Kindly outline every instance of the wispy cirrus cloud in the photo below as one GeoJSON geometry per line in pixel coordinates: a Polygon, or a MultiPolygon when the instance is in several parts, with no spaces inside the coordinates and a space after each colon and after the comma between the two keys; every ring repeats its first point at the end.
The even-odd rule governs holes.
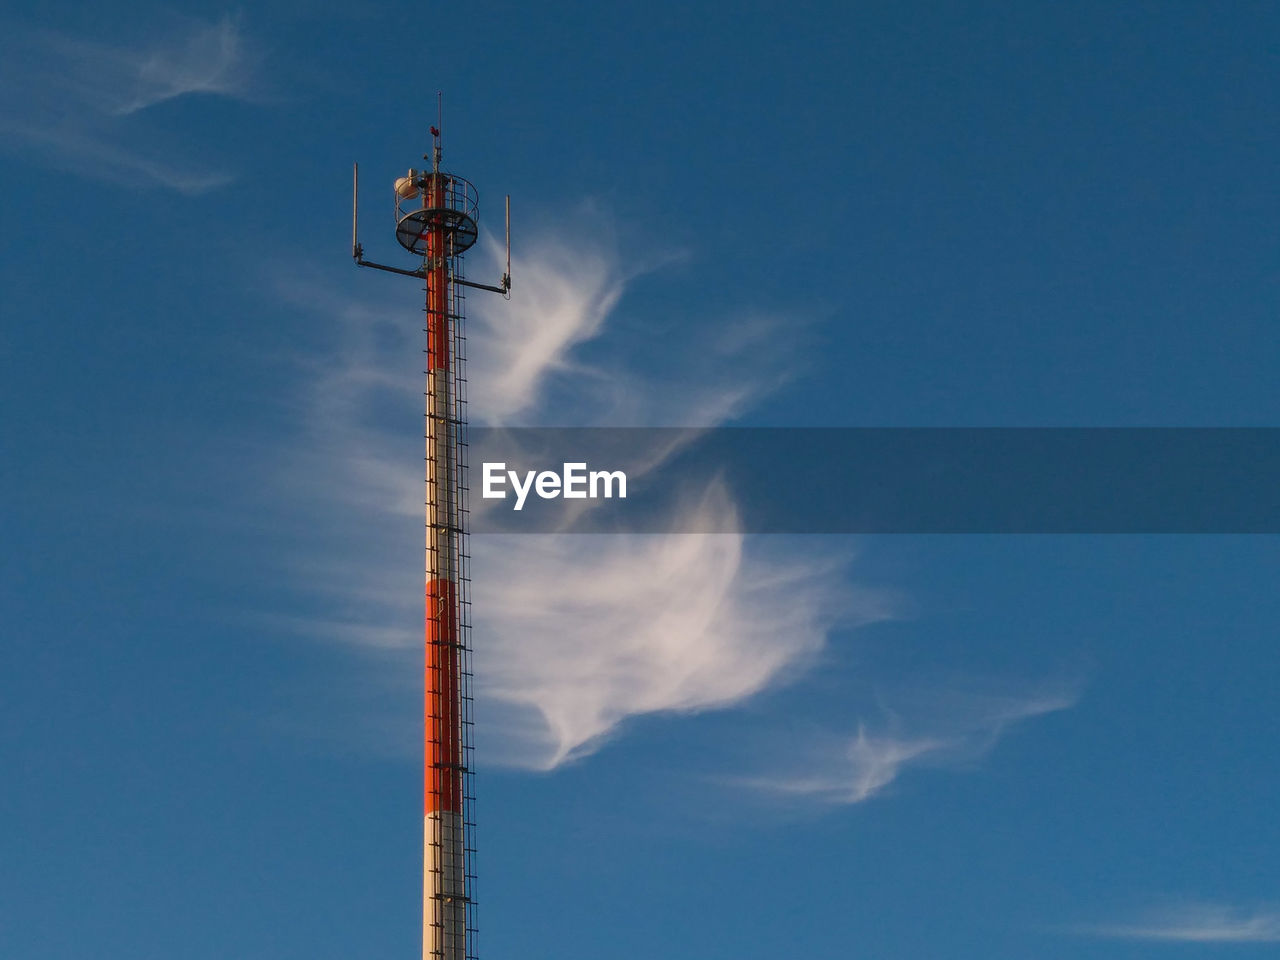
{"type": "Polygon", "coordinates": [[[179,156],[173,148],[154,146],[159,130],[142,115],[154,106],[196,93],[246,100],[250,95],[257,62],[236,19],[225,17],[217,22],[187,21],[163,36],[149,36],[130,43],[113,43],[47,31],[12,30],[0,46],[0,126],[14,147],[22,148],[56,166],[100,179],[132,185],[154,185],[186,194],[200,194],[229,182],[230,175],[179,156]]]}
{"type": "Polygon", "coordinates": [[[1242,944],[1280,943],[1280,905],[1244,907],[1199,901],[1187,901],[1148,909],[1123,922],[1082,927],[1073,931],[1080,934],[1105,938],[1183,943],[1242,944]]]}
{"type": "MultiPolygon", "coordinates": [[[[134,92],[114,109],[115,114],[128,115],[187,94],[206,94],[240,98],[248,97],[255,63],[236,20],[225,17],[216,23],[198,24],[167,42],[133,52],[123,58],[123,75],[119,88],[122,92],[132,87],[134,92]]],[[[120,51],[108,51],[114,60],[121,60],[120,51]]]]}
{"type": "Polygon", "coordinates": [[[971,764],[988,753],[1013,726],[1030,719],[1070,708],[1078,700],[1078,690],[1072,685],[1039,690],[997,694],[962,693],[956,690],[929,697],[932,703],[925,707],[918,692],[912,698],[917,706],[908,712],[882,710],[885,715],[878,731],[865,721],[859,724],[855,733],[841,737],[828,733],[811,736],[805,751],[792,757],[790,765],[740,782],[775,796],[803,797],[815,802],[836,805],[858,804],[879,795],[911,768],[954,767],[971,764]]]}
{"type": "MultiPolygon", "coordinates": [[[[475,654],[482,689],[499,708],[489,712],[508,745],[503,751],[506,761],[545,770],[595,751],[633,717],[662,713],[694,713],[737,705],[808,668],[822,649],[833,624],[854,625],[889,616],[888,604],[873,596],[850,597],[838,565],[780,549],[755,552],[742,534],[689,534],[669,536],[560,534],[478,538],[475,591],[476,631],[486,642],[475,654]]],[[[732,528],[733,505],[727,490],[714,485],[684,511],[690,527],[704,527],[711,517],[718,528],[732,528]]]]}
{"type": "MultiPolygon", "coordinates": [[[[518,294],[497,310],[481,304],[468,328],[472,346],[468,360],[471,384],[470,406],[473,417],[483,423],[512,424],[536,415],[550,380],[581,376],[587,369],[572,360],[573,348],[598,336],[630,279],[623,270],[615,247],[607,241],[583,248],[570,247],[567,235],[546,229],[529,241],[530,256],[517,258],[513,269],[518,277],[518,294]]],[[[569,415],[580,415],[589,404],[580,398],[569,415]]],[[[496,261],[496,247],[489,246],[487,260],[496,261]]],[[[595,229],[605,230],[597,221],[595,229]]]]}
{"type": "MultiPolygon", "coordinates": [[[[856,624],[888,616],[888,604],[869,593],[851,593],[834,562],[776,548],[753,550],[744,533],[663,536],[533,535],[476,537],[472,542],[477,683],[487,716],[488,759],[545,770],[596,751],[633,717],[663,713],[694,713],[736,705],[796,675],[822,649],[833,623],[856,624]]],[[[322,589],[333,607],[331,614],[294,627],[402,662],[403,675],[411,675],[421,644],[421,573],[411,551],[420,541],[422,482],[417,459],[405,454],[419,439],[421,318],[397,287],[394,300],[354,299],[309,282],[282,291],[300,307],[332,318],[340,332],[338,344],[309,360],[300,405],[307,433],[291,451],[286,483],[324,505],[329,532],[343,515],[357,534],[342,537],[341,554],[315,550],[296,568],[309,583],[322,589]],[[406,412],[400,428],[389,428],[375,412],[395,408],[406,412]]],[[[740,409],[745,395],[764,392],[777,367],[756,378],[749,357],[762,330],[759,317],[738,327],[743,358],[734,358],[732,336],[703,351],[690,350],[651,367],[606,357],[586,364],[574,352],[601,335],[639,271],[623,267],[605,217],[595,212],[574,223],[575,246],[555,230],[544,230],[515,263],[516,290],[511,301],[475,297],[468,332],[470,411],[474,420],[490,424],[673,422],[713,425],[740,409]]],[[[685,506],[691,518],[714,513],[721,529],[735,529],[732,493],[712,483],[685,506]]],[[[405,748],[415,743],[413,725],[404,724],[405,748]]],[[[651,463],[671,452],[655,450],[651,463]]]]}
{"type": "MultiPolygon", "coordinates": [[[[685,501],[682,516],[698,528],[737,531],[717,534],[637,535],[486,535],[472,539],[476,682],[486,720],[481,735],[486,761],[545,770],[591,755],[640,717],[698,713],[735,707],[800,676],[820,660],[834,626],[851,627],[895,616],[895,603],[884,593],[858,589],[847,579],[847,558],[748,537],[737,522],[732,492],[714,481],[685,501]]],[[[290,447],[285,483],[322,510],[329,543],[294,561],[297,575],[327,598],[328,612],[293,624],[293,629],[367,653],[399,687],[417,674],[421,642],[421,476],[418,459],[404,453],[420,443],[422,318],[406,288],[367,283],[356,298],[315,277],[281,289],[302,311],[330,320],[338,338],[308,361],[298,409],[306,434],[290,447]]],[[[513,299],[473,298],[468,331],[470,414],[485,425],[657,423],[716,426],[780,383],[788,367],[778,352],[758,349],[775,338],[780,319],[758,314],[717,325],[719,337],[674,353],[662,331],[611,354],[600,342],[624,312],[627,291],[645,272],[625,269],[606,219],[596,210],[562,231],[544,230],[515,262],[513,299]]],[[[1073,706],[1077,684],[978,690],[958,680],[942,690],[919,691],[842,735],[819,731],[804,739],[804,752],[779,751],[791,764],[732,781],[762,794],[830,805],[856,804],[879,795],[911,769],[973,765],[1019,723],[1073,706]]],[[[417,749],[412,699],[404,698],[404,722],[371,724],[382,744],[394,730],[406,755],[417,749]]],[[[498,274],[495,247],[475,275],[498,274]]],[[[673,450],[654,449],[648,463],[661,463],[673,450]]]]}
{"type": "MultiPolygon", "coordinates": [[[[591,359],[583,358],[582,346],[600,347],[632,319],[621,317],[620,300],[643,280],[686,258],[681,250],[650,251],[643,257],[622,255],[611,216],[591,202],[562,213],[554,225],[522,227],[521,251],[514,261],[515,290],[511,299],[497,307],[487,299],[473,299],[473,315],[469,321],[469,414],[476,423],[504,426],[667,426],[714,427],[743,412],[752,397],[758,402],[794,374],[796,357],[787,349],[796,339],[779,335],[804,321],[760,312],[727,314],[711,331],[682,317],[645,316],[633,321],[645,331],[612,350],[604,349],[591,359]]],[[[491,243],[480,248],[485,264],[480,270],[495,277],[500,273],[498,245],[491,243]]]]}

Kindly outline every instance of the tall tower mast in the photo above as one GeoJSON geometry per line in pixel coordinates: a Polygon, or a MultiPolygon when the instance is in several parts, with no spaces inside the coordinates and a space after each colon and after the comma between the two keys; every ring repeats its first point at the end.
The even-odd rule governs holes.
{"type": "Polygon", "coordinates": [[[472,895],[471,678],[469,622],[469,557],[466,538],[466,429],[464,305],[466,287],[510,295],[509,196],[507,200],[507,270],[498,286],[468,282],[462,274],[462,255],[477,239],[478,200],[475,188],[466,180],[441,170],[440,129],[433,125],[429,170],[411,170],[395,183],[396,238],[405,249],[422,258],[419,268],[408,270],[367,261],[358,238],[358,167],[353,176],[353,258],[357,264],[425,281],[425,332],[424,768],[424,823],[422,960],[467,960],[474,957],[474,907],[472,895]]]}

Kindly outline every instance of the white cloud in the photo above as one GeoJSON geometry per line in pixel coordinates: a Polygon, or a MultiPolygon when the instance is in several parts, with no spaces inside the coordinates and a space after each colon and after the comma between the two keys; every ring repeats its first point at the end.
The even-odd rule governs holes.
{"type": "MultiPolygon", "coordinates": [[[[765,397],[793,372],[788,348],[802,319],[757,313],[725,316],[710,337],[683,317],[646,316],[637,321],[644,331],[614,350],[602,349],[593,361],[584,360],[578,348],[599,339],[608,320],[615,333],[621,325],[618,307],[624,291],[655,271],[685,259],[680,251],[651,252],[645,259],[622,255],[609,217],[590,203],[564,213],[552,229],[515,224],[519,244],[512,264],[513,296],[498,307],[487,298],[473,298],[473,316],[468,320],[470,415],[476,423],[514,426],[715,426],[740,413],[751,399],[765,397]]],[[[477,248],[484,265],[471,269],[478,277],[500,275],[499,247],[492,242],[477,248]]]]}
{"type": "Polygon", "coordinates": [[[1187,902],[1169,905],[1145,911],[1129,922],[1083,928],[1080,933],[1109,938],[1193,943],[1280,943],[1280,906],[1245,908],[1202,902],[1187,902]]]}
{"type": "Polygon", "coordinates": [[[8,134],[11,147],[26,149],[52,165],[99,179],[130,185],[155,185],[187,194],[199,194],[227,183],[231,176],[152,144],[163,129],[139,115],[159,104],[196,93],[243,99],[249,96],[255,65],[236,19],[225,18],[216,22],[186,21],[180,28],[163,37],[119,45],[62,34],[12,31],[0,49],[0,129],[8,134]]]}
{"type": "Polygon", "coordinates": [[[145,184],[155,185],[189,196],[199,195],[230,183],[233,178],[227,173],[210,169],[163,162],[151,156],[100,138],[97,134],[71,128],[42,128],[37,126],[21,128],[15,126],[8,129],[30,145],[47,152],[62,167],[84,162],[76,169],[101,180],[126,186],[145,184]]]}
{"type": "MultiPolygon", "coordinates": [[[[886,616],[885,602],[842,585],[832,563],[811,554],[788,557],[772,542],[755,551],[747,537],[733,533],[650,536],[553,535],[485,536],[472,539],[477,682],[486,717],[487,760],[545,769],[591,753],[632,717],[669,712],[689,713],[733,706],[795,675],[822,649],[832,622],[857,623],[886,616]]],[[[382,654],[403,645],[403,670],[419,656],[421,613],[420,527],[422,504],[420,458],[406,453],[422,442],[403,428],[389,428],[373,411],[398,408],[417,433],[421,406],[421,313],[414,309],[411,283],[349,300],[320,282],[291,286],[283,292],[305,310],[336,319],[341,341],[308,362],[308,389],[300,405],[309,426],[284,480],[291,491],[307,491],[324,507],[325,527],[343,541],[326,549],[329,561],[306,560],[298,573],[333,604],[332,615],[300,629],[382,654]],[[342,521],[352,527],[350,535],[335,532],[342,521]]],[[[622,363],[585,365],[574,350],[601,335],[631,280],[599,216],[574,224],[575,247],[555,232],[542,232],[514,264],[514,298],[474,297],[468,329],[468,374],[472,419],[492,424],[652,422],[675,410],[691,410],[704,426],[738,408],[744,395],[767,387],[725,378],[725,352],[684,351],[657,372],[669,379],[662,389],[622,363]]],[[[731,493],[712,484],[685,514],[691,523],[737,530],[731,493]]],[[[759,333],[759,321],[742,329],[747,350],[759,333]]],[[[650,466],[670,455],[671,449],[654,449],[650,466]]],[[[414,738],[413,726],[405,724],[406,749],[414,738]]],[[[478,277],[497,265],[490,263],[471,272],[478,277]]]]}
{"type": "Polygon", "coordinates": [[[134,88],[133,94],[113,110],[116,114],[127,115],[184,95],[196,93],[236,97],[246,97],[252,67],[239,26],[234,20],[225,16],[221,21],[209,24],[196,24],[167,43],[121,57],[119,51],[108,51],[115,60],[123,59],[125,80],[120,89],[134,88]]]}
{"type": "Polygon", "coordinates": [[[889,713],[883,732],[869,732],[865,721],[851,737],[810,736],[811,749],[792,759],[790,767],[739,782],[768,793],[805,798],[828,804],[857,804],[880,794],[910,768],[953,766],[976,761],[993,748],[1010,727],[1021,721],[1072,707],[1078,695],[1068,688],[1024,694],[974,695],[943,694],[928,698],[934,702],[929,710],[917,710],[910,718],[898,712],[889,713]]]}
{"type": "MultiPolygon", "coordinates": [[[[510,742],[520,742],[520,752],[505,751],[509,761],[545,769],[593,751],[630,717],[666,712],[692,713],[737,704],[805,668],[824,645],[834,618],[870,620],[885,614],[873,601],[848,611],[835,571],[809,559],[787,558],[776,549],[752,554],[742,534],[630,535],[566,535],[477,537],[475,597],[478,673],[483,691],[502,708],[494,720],[510,742]]],[[[692,527],[733,527],[728,492],[714,486],[682,518],[692,527]]]]}
{"type": "MultiPolygon", "coordinates": [[[[681,514],[689,527],[729,533],[669,535],[485,535],[472,539],[476,683],[485,722],[480,734],[485,761],[547,770],[597,751],[637,717],[732,708],[796,677],[820,658],[833,624],[858,625],[893,615],[886,596],[853,588],[843,566],[808,549],[788,554],[778,539],[742,535],[730,491],[712,483],[681,514]]],[[[307,313],[332,319],[339,339],[309,361],[306,392],[299,406],[309,430],[285,478],[289,490],[308,492],[322,508],[331,541],[298,565],[299,576],[329,600],[329,614],[295,626],[319,638],[363,650],[402,677],[415,675],[421,645],[421,459],[405,454],[420,443],[422,320],[411,283],[364,284],[358,300],[341,294],[318,275],[283,291],[307,313]]],[[[597,341],[618,318],[629,284],[643,274],[625,272],[606,222],[588,215],[561,234],[544,231],[515,262],[513,300],[474,296],[468,330],[470,403],[473,419],[489,424],[694,422],[713,426],[771,388],[780,374],[747,361],[778,321],[762,315],[727,325],[724,343],[672,353],[659,342],[665,365],[649,365],[632,353],[616,358],[597,341]],[[586,345],[594,347],[591,365],[579,359],[586,345]],[[584,252],[578,257],[566,237],[572,235],[584,252]]],[[[793,765],[738,782],[769,794],[835,805],[859,803],[880,794],[911,768],[972,764],[1021,721],[1072,706],[1074,688],[974,692],[955,682],[845,736],[806,736],[809,753],[787,753],[793,765]]],[[[405,754],[416,748],[411,703],[402,725],[377,725],[379,731],[401,729],[405,754]]],[[[477,277],[501,271],[491,247],[477,277]]],[[[671,456],[672,448],[648,450],[650,468],[671,456]]]]}
{"type": "MultiPolygon", "coordinates": [[[[469,326],[470,354],[468,358],[471,416],[481,423],[508,424],[522,422],[539,402],[549,377],[584,375],[587,369],[570,361],[573,348],[598,336],[610,312],[614,309],[626,283],[616,250],[607,242],[570,248],[565,237],[549,231],[529,238],[521,247],[531,253],[513,258],[512,272],[516,279],[516,294],[498,310],[480,304],[469,326]]],[[[490,264],[496,259],[496,249],[488,248],[490,264]]],[[[589,403],[578,403],[576,413],[589,403]]]]}

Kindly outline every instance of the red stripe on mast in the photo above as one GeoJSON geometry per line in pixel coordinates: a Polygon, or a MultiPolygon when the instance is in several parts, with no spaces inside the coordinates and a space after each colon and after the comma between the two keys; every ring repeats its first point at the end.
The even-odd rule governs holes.
{"type": "MultiPolygon", "coordinates": [[[[424,812],[461,812],[463,804],[460,683],[456,566],[453,544],[455,482],[452,419],[448,394],[451,385],[449,287],[445,229],[437,224],[427,235],[427,335],[428,413],[434,449],[428,450],[427,479],[429,496],[434,496],[435,517],[428,516],[428,576],[425,588],[424,812]]],[[[445,207],[443,175],[431,174],[425,204],[431,210],[445,207]]]]}

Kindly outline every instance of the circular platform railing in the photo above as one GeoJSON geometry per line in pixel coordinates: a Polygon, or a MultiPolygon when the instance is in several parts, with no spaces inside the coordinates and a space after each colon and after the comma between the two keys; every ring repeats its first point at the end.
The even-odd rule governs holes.
{"type": "Polygon", "coordinates": [[[395,194],[396,238],[401,245],[415,254],[427,256],[430,237],[438,230],[443,234],[445,245],[444,256],[455,256],[470,248],[477,241],[478,193],[473,184],[463,178],[443,172],[416,175],[411,172],[411,176],[398,181],[395,194]]]}

